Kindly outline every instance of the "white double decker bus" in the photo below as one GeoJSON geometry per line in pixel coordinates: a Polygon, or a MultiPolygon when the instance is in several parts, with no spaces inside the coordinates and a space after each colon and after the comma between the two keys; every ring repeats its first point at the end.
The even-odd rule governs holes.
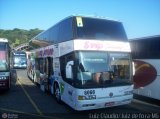
{"type": "Polygon", "coordinates": [[[47,90],[51,92],[55,97],[58,102],[63,101],[71,107],[76,110],[86,110],[102,108],[114,106],[122,105],[130,103],[133,97],[132,68],[132,62],[130,54],[130,46],[123,27],[121,22],[106,19],[102,18],[88,17],[78,16],[71,16],[61,21],[52,27],[36,36],[30,40],[30,45],[36,48],[30,52],[32,52],[34,59],[32,58],[31,66],[29,66],[28,75],[32,80],[40,85],[41,89],[45,91],[47,90]]]}

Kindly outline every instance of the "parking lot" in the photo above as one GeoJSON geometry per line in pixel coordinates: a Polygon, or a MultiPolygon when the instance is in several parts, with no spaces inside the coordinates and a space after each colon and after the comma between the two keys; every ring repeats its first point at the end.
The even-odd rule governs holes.
{"type": "Polygon", "coordinates": [[[35,84],[27,77],[26,70],[22,70],[18,69],[20,70],[13,70],[13,75],[11,88],[9,91],[0,93],[0,115],[3,119],[7,116],[9,118],[38,118],[44,118],[48,119],[53,118],[53,119],[70,118],[105,118],[108,116],[113,116],[113,113],[115,118],[117,118],[117,114],[121,114],[119,118],[125,117],[128,118],[132,116],[136,116],[141,117],[139,116],[141,115],[134,115],[137,114],[142,114],[141,116],[148,116],[146,114],[152,118],[159,118],[160,108],[158,105],[147,103],[140,100],[134,99],[132,103],[128,105],[121,106],[102,109],[86,111],[77,112],[70,108],[70,107],[63,103],[62,104],[58,104],[54,98],[50,93],[45,93],[40,90],[39,86],[35,84]]]}

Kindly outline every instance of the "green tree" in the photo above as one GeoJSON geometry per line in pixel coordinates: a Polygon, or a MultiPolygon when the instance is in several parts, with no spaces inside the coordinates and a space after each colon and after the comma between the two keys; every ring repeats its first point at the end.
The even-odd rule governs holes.
{"type": "Polygon", "coordinates": [[[27,30],[16,28],[12,29],[14,30],[8,30],[0,29],[0,38],[6,38],[8,39],[11,46],[15,47],[23,43],[26,43],[30,40],[35,36],[41,32],[44,31],[37,28],[28,30],[27,30]]]}

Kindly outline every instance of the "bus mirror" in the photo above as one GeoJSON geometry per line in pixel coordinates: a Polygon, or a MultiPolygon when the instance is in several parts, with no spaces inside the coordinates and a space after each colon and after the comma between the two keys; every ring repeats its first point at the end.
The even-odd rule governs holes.
{"type": "Polygon", "coordinates": [[[135,63],[133,61],[132,64],[133,76],[135,75],[135,63]]]}
{"type": "Polygon", "coordinates": [[[74,64],[74,62],[73,61],[69,61],[66,66],[66,70],[65,68],[66,72],[66,78],[73,79],[73,76],[72,67],[74,64]]]}

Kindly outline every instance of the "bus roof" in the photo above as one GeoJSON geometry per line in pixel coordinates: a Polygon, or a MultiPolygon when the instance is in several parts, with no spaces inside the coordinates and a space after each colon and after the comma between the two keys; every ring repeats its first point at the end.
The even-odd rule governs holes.
{"type": "Polygon", "coordinates": [[[73,15],[69,17],[78,17],[87,18],[100,19],[108,20],[117,22],[121,22],[121,21],[110,18],[104,16],[100,16],[90,15],[73,15]]]}
{"type": "Polygon", "coordinates": [[[79,17],[85,18],[98,19],[107,20],[115,22],[119,22],[122,23],[118,20],[111,19],[103,16],[94,16],[90,15],[92,16],[87,15],[89,16],[85,15],[72,15],[67,17],[66,17],[53,25],[47,29],[43,31],[31,39],[29,42],[36,37],[42,34],[57,24],[58,24],[63,21],[70,18],[79,17]]]}
{"type": "Polygon", "coordinates": [[[0,38],[0,42],[8,42],[8,39],[4,38],[0,38]]]}
{"type": "Polygon", "coordinates": [[[137,38],[132,39],[128,39],[131,41],[138,40],[143,40],[155,38],[160,38],[160,35],[155,35],[153,36],[149,36],[137,38]]]}
{"type": "Polygon", "coordinates": [[[72,15],[61,20],[46,30],[40,33],[34,37],[29,41],[30,46],[35,49],[35,48],[44,47],[52,44],[59,43],[75,39],[80,39],[87,40],[85,39],[92,40],[97,40],[95,39],[102,40],[108,40],[127,41],[128,43],[128,39],[123,26],[122,22],[109,19],[105,18],[107,17],[92,16],[72,15]]]}

